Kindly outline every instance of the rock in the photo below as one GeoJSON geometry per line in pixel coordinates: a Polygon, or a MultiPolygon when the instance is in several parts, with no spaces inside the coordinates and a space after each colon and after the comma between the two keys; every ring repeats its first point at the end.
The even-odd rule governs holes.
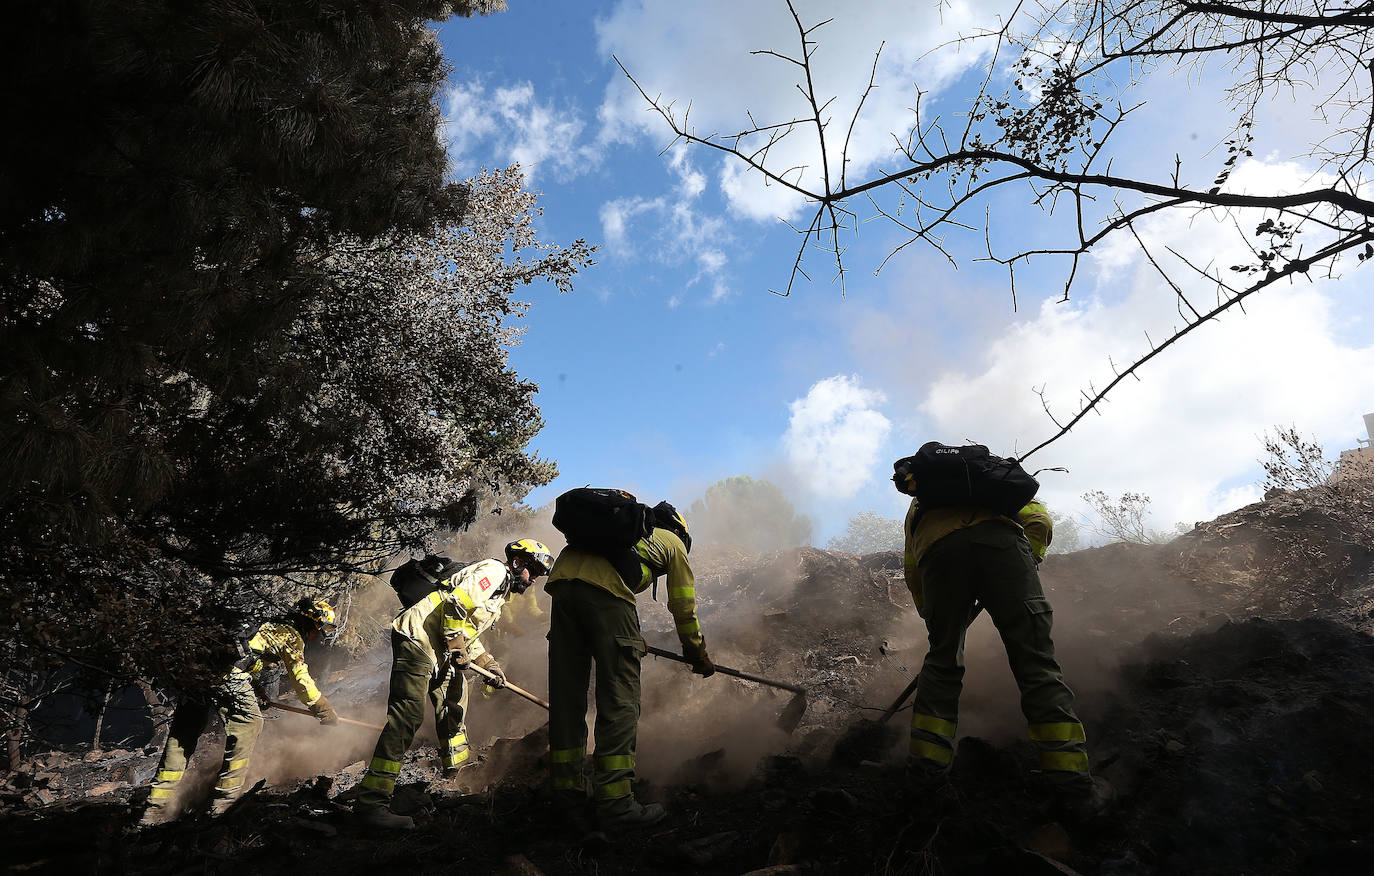
{"type": "Polygon", "coordinates": [[[305,818],[297,817],[292,821],[295,825],[301,828],[330,837],[337,836],[339,831],[335,826],[326,822],[305,818]]]}
{"type": "Polygon", "coordinates": [[[543,876],[543,871],[522,854],[515,854],[507,857],[503,860],[499,868],[493,871],[494,876],[543,876]]]}
{"type": "Polygon", "coordinates": [[[802,846],[805,837],[795,833],[783,833],[776,837],[770,849],[767,861],[771,865],[791,865],[797,863],[798,853],[802,846]]]}
{"type": "Polygon", "coordinates": [[[679,852],[695,866],[702,867],[708,866],[728,854],[732,849],[739,835],[738,831],[727,831],[684,842],[679,845],[679,852]]]}
{"type": "Polygon", "coordinates": [[[858,802],[854,795],[844,789],[834,788],[818,788],[809,795],[809,802],[819,810],[834,814],[843,814],[851,812],[857,807],[858,802]]]}
{"type": "Polygon", "coordinates": [[[762,808],[767,811],[780,811],[788,805],[789,801],[787,791],[777,788],[771,788],[763,791],[761,801],[762,808]]]}
{"type": "Polygon", "coordinates": [[[43,788],[39,788],[24,795],[24,802],[31,806],[44,806],[49,805],[59,799],[59,795],[53,791],[43,788]]]}
{"type": "Polygon", "coordinates": [[[86,753],[83,758],[83,762],[92,763],[102,760],[105,756],[103,752],[98,750],[93,750],[86,753]]]}
{"type": "Polygon", "coordinates": [[[1075,853],[1075,847],[1065,828],[1056,821],[1039,827],[1032,831],[1025,840],[1026,848],[1040,855],[1062,861],[1072,858],[1075,853]]]}
{"type": "Polygon", "coordinates": [[[1177,754],[1186,750],[1186,746],[1181,742],[1175,739],[1171,739],[1165,743],[1165,749],[1167,752],[1177,754]]]}
{"type": "Polygon", "coordinates": [[[107,782],[92,787],[85,795],[89,797],[98,797],[108,795],[120,790],[127,786],[123,782],[107,782]]]}

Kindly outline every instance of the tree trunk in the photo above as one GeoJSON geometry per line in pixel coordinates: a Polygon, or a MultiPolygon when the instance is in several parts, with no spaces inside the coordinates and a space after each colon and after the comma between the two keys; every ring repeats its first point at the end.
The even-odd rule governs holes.
{"type": "Polygon", "coordinates": [[[104,720],[108,709],[113,690],[113,684],[112,682],[107,685],[97,713],[92,743],[92,750],[95,752],[101,752],[101,738],[104,720]]]}
{"type": "Polygon", "coordinates": [[[169,707],[147,681],[140,679],[136,683],[145,698],[153,725],[153,736],[148,745],[160,749],[165,745],[170,728],[169,707]]]}
{"type": "Polygon", "coordinates": [[[30,695],[33,679],[26,674],[23,682],[16,689],[17,702],[14,712],[13,722],[6,734],[8,756],[6,760],[7,772],[15,772],[19,769],[21,758],[21,751],[31,700],[30,695]]]}

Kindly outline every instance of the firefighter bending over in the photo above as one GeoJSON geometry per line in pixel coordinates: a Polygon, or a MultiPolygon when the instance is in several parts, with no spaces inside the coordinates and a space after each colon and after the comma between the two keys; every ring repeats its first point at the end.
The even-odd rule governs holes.
{"type": "Polygon", "coordinates": [[[454,773],[471,757],[464,723],[468,693],[461,670],[471,663],[497,676],[492,686],[504,685],[504,670],[478,639],[500,616],[504,604],[514,594],[522,594],[537,577],[547,574],[554,561],[547,548],[534,539],[521,539],[506,545],[506,564],[492,558],[467,566],[439,581],[435,590],[398,615],[392,625],[393,664],[390,680],[387,721],[377,743],[368,771],[360,783],[354,811],[361,821],[371,827],[408,829],[414,826],[411,817],[392,813],[389,808],[403,758],[422,722],[426,692],[434,708],[440,752],[446,774],[454,773]]]}
{"type": "Polygon", "coordinates": [[[694,576],[687,560],[690,540],[685,520],[666,501],[655,507],[652,533],[634,544],[642,574],[632,582],[624,581],[610,560],[589,550],[569,547],[561,552],[544,588],[552,595],[549,638],[550,768],[553,790],[563,809],[570,814],[580,812],[586,800],[582,777],[587,737],[586,715],[589,678],[595,662],[596,744],[592,785],[598,820],[602,827],[650,825],[664,818],[665,810],[659,803],[641,804],[632,793],[640,703],[640,662],[646,651],[637,613],[635,595],[644,591],[658,576],[667,574],[668,603],[683,650],[695,673],[705,677],[715,673],[696,616],[694,576]]]}
{"type": "Polygon", "coordinates": [[[157,824],[171,819],[173,798],[200,735],[214,711],[225,726],[226,740],[222,767],[212,794],[211,813],[217,815],[225,813],[243,791],[249,760],[264,723],[254,683],[266,667],[279,666],[290,680],[300,701],[324,724],[338,724],[338,716],[312,678],[304,658],[304,645],[335,630],[335,611],[326,601],[303,598],[282,618],[262,624],[247,643],[246,653],[208,693],[181,701],[174,712],[167,740],[141,824],[157,824]]]}
{"type": "MultiPolygon", "coordinates": [[[[914,778],[921,786],[941,780],[953,757],[964,666],[965,633],[980,607],[988,612],[1006,648],[1009,664],[1021,694],[1021,707],[1044,774],[1050,779],[1071,816],[1088,819],[1104,810],[1111,797],[1109,784],[1090,775],[1085,731],[1074,710],[1074,697],[1058,664],[1051,635],[1052,612],[1041,586],[1037,567],[1052,536],[1052,522],[1042,503],[1034,501],[1022,508],[1016,520],[992,510],[974,507],[940,507],[923,510],[914,497],[906,519],[904,567],[907,585],[929,632],[929,648],[919,674],[912,718],[909,765],[914,778]]],[[[899,469],[893,480],[899,491],[915,497],[915,477],[899,469]]]]}

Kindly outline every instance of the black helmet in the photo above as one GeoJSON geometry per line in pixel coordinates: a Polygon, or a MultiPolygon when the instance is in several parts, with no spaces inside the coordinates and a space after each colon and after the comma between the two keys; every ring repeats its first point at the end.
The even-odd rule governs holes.
{"type": "Polygon", "coordinates": [[[686,549],[690,553],[692,541],[685,518],[675,507],[666,501],[662,501],[652,508],[655,526],[669,530],[678,536],[683,542],[686,549]]]}

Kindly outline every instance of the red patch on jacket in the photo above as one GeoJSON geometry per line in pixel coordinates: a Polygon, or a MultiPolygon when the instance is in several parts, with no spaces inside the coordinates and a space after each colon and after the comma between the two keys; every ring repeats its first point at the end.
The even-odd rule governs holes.
{"type": "Polygon", "coordinates": [[[491,586],[489,578],[485,577],[480,579],[479,586],[482,591],[488,590],[491,586]]]}

